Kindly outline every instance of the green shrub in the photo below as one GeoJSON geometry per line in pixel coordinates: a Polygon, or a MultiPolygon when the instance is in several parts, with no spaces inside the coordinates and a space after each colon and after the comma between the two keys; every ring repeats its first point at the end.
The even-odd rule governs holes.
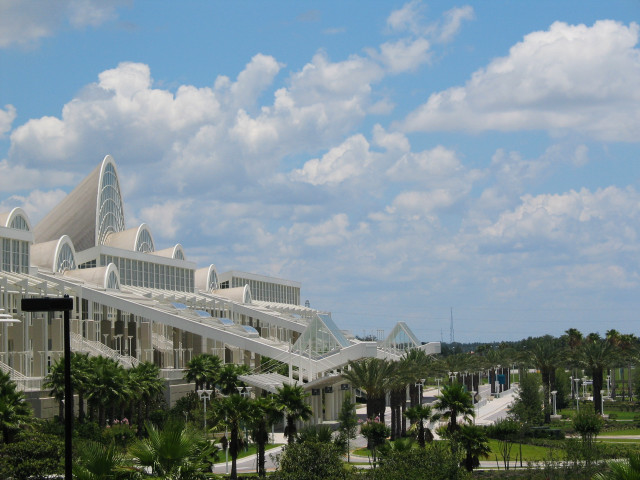
{"type": "Polygon", "coordinates": [[[0,478],[5,479],[11,478],[15,480],[44,480],[64,472],[64,443],[58,436],[41,433],[20,433],[12,444],[0,445],[0,478]]]}

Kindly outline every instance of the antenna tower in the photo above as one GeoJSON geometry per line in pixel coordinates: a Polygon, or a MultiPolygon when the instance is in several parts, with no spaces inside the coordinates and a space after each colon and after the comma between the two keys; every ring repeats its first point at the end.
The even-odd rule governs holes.
{"type": "Polygon", "coordinates": [[[450,327],[450,343],[454,343],[455,339],[454,332],[453,311],[452,307],[451,306],[450,327]]]}

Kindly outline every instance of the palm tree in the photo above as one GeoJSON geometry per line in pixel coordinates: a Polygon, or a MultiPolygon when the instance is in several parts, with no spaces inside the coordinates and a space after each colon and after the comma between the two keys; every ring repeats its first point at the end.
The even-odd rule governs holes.
{"type": "Polygon", "coordinates": [[[108,409],[109,413],[109,418],[112,419],[114,408],[120,404],[124,397],[125,391],[125,375],[124,368],[114,360],[100,356],[90,358],[90,376],[87,391],[87,395],[90,407],[90,413],[92,417],[95,408],[98,408],[98,424],[104,427],[108,409]]]}
{"type": "Polygon", "coordinates": [[[593,391],[594,407],[595,413],[601,413],[601,392],[603,384],[603,373],[605,369],[614,364],[618,357],[618,353],[613,343],[607,339],[602,339],[596,334],[590,334],[582,343],[572,356],[573,363],[592,372],[593,380],[593,391]]]}
{"type": "Polygon", "coordinates": [[[269,428],[281,417],[281,413],[272,397],[263,397],[257,399],[251,403],[251,408],[248,422],[251,427],[251,435],[257,446],[258,476],[262,477],[266,477],[265,460],[265,452],[268,441],[269,428]]]}
{"type": "Polygon", "coordinates": [[[238,376],[246,374],[250,372],[249,366],[244,365],[226,364],[221,370],[219,374],[218,381],[222,394],[227,395],[237,393],[237,387],[245,387],[245,384],[238,379],[238,376]]]}
{"type": "Polygon", "coordinates": [[[342,376],[351,383],[354,387],[365,391],[367,395],[366,401],[367,413],[367,418],[372,419],[377,416],[384,422],[385,398],[389,388],[389,382],[392,377],[394,368],[392,363],[384,359],[372,358],[367,358],[356,362],[349,362],[349,369],[342,372],[342,376]]]}
{"type": "Polygon", "coordinates": [[[410,419],[412,423],[417,423],[418,427],[417,439],[420,447],[424,448],[427,440],[432,441],[433,436],[429,428],[425,428],[424,421],[430,422],[435,421],[441,416],[434,413],[430,405],[416,405],[418,406],[411,407],[405,412],[405,416],[410,419]]]}
{"type": "Polygon", "coordinates": [[[543,401],[545,417],[545,423],[549,423],[551,414],[550,403],[551,391],[556,390],[555,385],[555,370],[561,364],[562,356],[562,351],[558,339],[549,335],[531,340],[526,346],[526,350],[523,353],[523,361],[527,364],[533,366],[541,372],[543,390],[544,392],[543,401]]]}
{"type": "Polygon", "coordinates": [[[189,382],[195,382],[195,391],[205,388],[210,389],[219,381],[222,365],[221,359],[217,356],[206,354],[201,354],[194,357],[188,362],[185,374],[185,379],[189,382]]]}
{"type": "Polygon", "coordinates": [[[207,441],[203,433],[177,420],[171,420],[165,424],[164,430],[159,430],[150,423],[145,424],[149,438],[138,440],[130,447],[129,452],[133,459],[134,464],[150,469],[152,474],[159,477],[176,480],[204,479],[212,463],[215,459],[217,447],[212,443],[207,441]]]}
{"type": "Polygon", "coordinates": [[[164,381],[159,376],[159,368],[150,362],[144,362],[129,370],[129,380],[130,390],[134,393],[131,397],[132,405],[131,410],[137,410],[138,435],[142,435],[142,426],[147,419],[148,421],[150,406],[154,399],[164,391],[164,381]]]}
{"type": "Polygon", "coordinates": [[[640,476],[640,454],[631,454],[627,460],[616,460],[608,462],[609,472],[600,472],[594,475],[593,480],[637,480],[640,476]]]}
{"type": "Polygon", "coordinates": [[[467,471],[471,472],[472,470],[480,465],[479,457],[488,458],[491,450],[487,436],[483,428],[475,425],[463,425],[455,436],[455,440],[461,444],[465,450],[466,454],[463,463],[467,471]]]}
{"type": "Polygon", "coordinates": [[[451,385],[445,385],[442,390],[441,394],[437,399],[433,406],[442,413],[442,418],[449,419],[448,432],[452,434],[456,432],[459,428],[457,421],[457,416],[462,416],[464,421],[469,421],[475,414],[473,403],[470,393],[466,392],[462,384],[456,383],[451,385]]]}
{"type": "Polygon", "coordinates": [[[278,387],[274,399],[279,410],[284,412],[286,416],[286,421],[285,434],[288,439],[288,445],[294,442],[296,431],[296,421],[307,421],[312,416],[312,407],[304,400],[310,395],[305,393],[302,386],[285,384],[281,387],[278,387]]]}
{"type": "Polygon", "coordinates": [[[237,393],[224,397],[216,404],[215,411],[219,419],[226,425],[230,432],[229,450],[232,460],[232,467],[230,479],[234,480],[237,479],[237,459],[239,451],[239,435],[241,423],[250,421],[252,410],[251,401],[247,398],[237,393]]]}
{"type": "Polygon", "coordinates": [[[55,398],[58,402],[59,409],[58,418],[60,422],[64,424],[64,412],[65,390],[65,381],[64,358],[60,358],[54,362],[45,378],[43,385],[44,388],[49,389],[49,394],[55,398]]]}
{"type": "Polygon", "coordinates": [[[125,455],[119,451],[114,442],[109,445],[105,445],[97,442],[89,441],[80,444],[78,460],[73,464],[73,477],[78,480],[113,480],[117,478],[118,472],[125,464],[125,455]]]}
{"type": "Polygon", "coordinates": [[[86,353],[72,352],[71,357],[71,380],[73,393],[74,392],[78,394],[78,418],[80,422],[84,421],[85,415],[85,397],[90,379],[89,371],[90,367],[89,355],[86,353]]]}
{"type": "Polygon", "coordinates": [[[2,441],[5,443],[12,443],[15,433],[19,431],[23,426],[31,422],[33,418],[31,410],[25,399],[24,393],[17,390],[16,384],[10,379],[10,375],[0,371],[0,433],[2,433],[2,441]]]}

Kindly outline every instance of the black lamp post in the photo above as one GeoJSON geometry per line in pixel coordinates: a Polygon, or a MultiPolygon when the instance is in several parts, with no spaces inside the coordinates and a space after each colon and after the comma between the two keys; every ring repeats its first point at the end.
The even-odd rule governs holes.
{"type": "Polygon", "coordinates": [[[72,439],[73,417],[73,397],[71,385],[71,359],[70,336],[70,312],[73,308],[73,299],[66,295],[61,298],[51,298],[47,297],[35,298],[23,298],[21,301],[21,310],[24,312],[46,312],[63,311],[64,315],[64,362],[65,384],[65,480],[72,480],[72,439]]]}

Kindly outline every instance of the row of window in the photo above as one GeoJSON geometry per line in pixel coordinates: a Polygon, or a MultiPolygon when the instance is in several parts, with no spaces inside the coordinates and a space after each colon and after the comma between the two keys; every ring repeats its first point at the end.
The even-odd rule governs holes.
{"type": "Polygon", "coordinates": [[[242,287],[248,284],[251,291],[252,298],[256,300],[290,304],[296,305],[300,305],[300,288],[268,282],[259,281],[237,277],[233,277],[231,287],[242,287]]]}
{"type": "Polygon", "coordinates": [[[28,273],[29,269],[29,243],[26,241],[17,240],[2,238],[2,270],[11,272],[28,273]]]}
{"type": "Polygon", "coordinates": [[[100,265],[105,266],[113,262],[119,270],[121,284],[151,288],[190,292],[194,292],[195,272],[191,269],[169,266],[154,263],[107,255],[101,255],[100,260],[100,265]]]}

